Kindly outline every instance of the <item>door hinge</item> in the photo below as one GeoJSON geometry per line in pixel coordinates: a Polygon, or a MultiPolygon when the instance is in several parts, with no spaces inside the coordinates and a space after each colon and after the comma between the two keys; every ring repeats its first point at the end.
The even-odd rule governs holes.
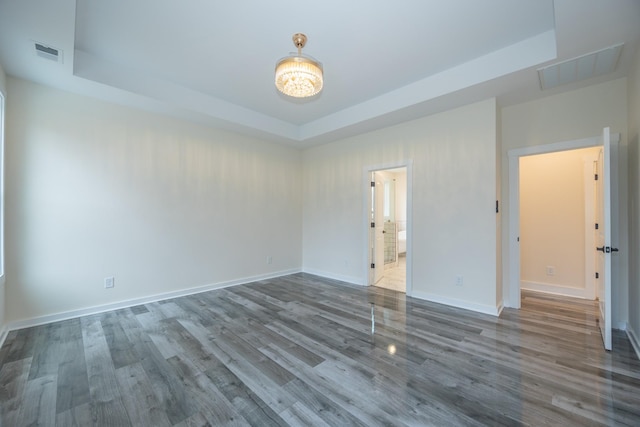
{"type": "Polygon", "coordinates": [[[375,187],[375,182],[371,182],[371,187],[375,187]]]}
{"type": "Polygon", "coordinates": [[[595,174],[594,180],[595,179],[597,182],[598,178],[598,174],[595,174]]]}
{"type": "Polygon", "coordinates": [[[595,278],[598,279],[599,278],[599,274],[597,271],[595,274],[595,278]]]}
{"type": "Polygon", "coordinates": [[[371,222],[371,228],[375,228],[375,223],[373,222],[371,222]]]}
{"type": "Polygon", "coordinates": [[[496,213],[499,213],[499,202],[500,201],[496,200],[496,205],[495,209],[496,213]]]}
{"type": "Polygon", "coordinates": [[[374,269],[375,268],[375,264],[373,263],[371,263],[371,268],[374,269]]]}
{"type": "Polygon", "coordinates": [[[595,229],[598,230],[599,228],[599,224],[597,223],[595,223],[595,229]]]}

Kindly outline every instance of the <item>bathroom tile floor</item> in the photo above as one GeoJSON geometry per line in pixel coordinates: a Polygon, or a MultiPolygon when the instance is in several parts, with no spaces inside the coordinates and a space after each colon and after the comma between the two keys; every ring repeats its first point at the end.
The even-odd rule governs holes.
{"type": "Polygon", "coordinates": [[[406,256],[401,255],[398,260],[398,266],[391,268],[385,269],[383,277],[375,286],[400,292],[406,292],[406,256]]]}

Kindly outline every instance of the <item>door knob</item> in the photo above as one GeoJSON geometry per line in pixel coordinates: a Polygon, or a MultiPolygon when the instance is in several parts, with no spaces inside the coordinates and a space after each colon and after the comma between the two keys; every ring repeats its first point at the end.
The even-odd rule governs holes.
{"type": "Polygon", "coordinates": [[[597,247],[595,248],[599,251],[601,251],[604,253],[608,253],[617,252],[620,250],[617,248],[613,248],[606,246],[607,247],[603,246],[604,247],[597,247]]]}

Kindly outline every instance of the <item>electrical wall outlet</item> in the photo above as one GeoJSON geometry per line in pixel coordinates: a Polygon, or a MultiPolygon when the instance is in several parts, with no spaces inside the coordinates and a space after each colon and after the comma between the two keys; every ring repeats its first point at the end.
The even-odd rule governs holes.
{"type": "Polygon", "coordinates": [[[547,266],[546,268],[546,272],[547,276],[554,276],[555,274],[555,267],[553,266],[547,266]]]}
{"type": "Polygon", "coordinates": [[[113,288],[115,284],[115,279],[112,275],[111,277],[106,277],[104,280],[104,288],[106,289],[113,288]]]}
{"type": "Polygon", "coordinates": [[[273,261],[272,256],[268,256],[266,260],[267,264],[272,264],[273,261]]]}
{"type": "Polygon", "coordinates": [[[462,275],[458,275],[457,277],[456,275],[455,284],[457,286],[463,286],[463,277],[462,275]]]}

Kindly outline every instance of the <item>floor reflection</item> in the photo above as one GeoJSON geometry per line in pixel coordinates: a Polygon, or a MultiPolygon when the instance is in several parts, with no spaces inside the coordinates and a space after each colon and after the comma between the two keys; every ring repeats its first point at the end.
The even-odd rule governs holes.
{"type": "Polygon", "coordinates": [[[435,304],[424,304],[406,297],[403,293],[371,286],[367,292],[371,310],[372,346],[377,374],[373,382],[383,388],[394,387],[395,393],[406,396],[408,401],[415,399],[452,405],[462,412],[475,414],[473,419],[483,424],[566,425],[640,425],[640,365],[626,336],[620,331],[614,333],[614,353],[604,351],[597,324],[597,305],[592,301],[562,298],[537,293],[523,293],[522,310],[506,310],[500,318],[459,311],[435,304]]]}
{"type": "Polygon", "coordinates": [[[622,331],[614,331],[614,349],[612,353],[604,350],[597,322],[598,316],[597,302],[533,292],[523,290],[521,310],[507,310],[494,328],[487,328],[482,332],[495,336],[496,344],[493,352],[496,356],[496,379],[511,389],[517,398],[514,402],[518,421],[527,425],[556,424],[562,419],[566,425],[640,425],[638,410],[640,403],[640,364],[634,355],[628,339],[622,331]],[[630,390],[615,384],[621,382],[633,382],[637,392],[629,394],[630,390]],[[512,357],[501,357],[501,352],[508,349],[512,357]]]}
{"type": "Polygon", "coordinates": [[[414,368],[408,362],[406,311],[406,295],[402,292],[376,287],[369,287],[368,292],[371,311],[371,326],[373,355],[375,363],[373,364],[377,373],[373,380],[375,385],[382,390],[388,390],[391,386],[395,391],[397,401],[402,402],[403,389],[408,387],[411,376],[411,372],[414,368]]]}

